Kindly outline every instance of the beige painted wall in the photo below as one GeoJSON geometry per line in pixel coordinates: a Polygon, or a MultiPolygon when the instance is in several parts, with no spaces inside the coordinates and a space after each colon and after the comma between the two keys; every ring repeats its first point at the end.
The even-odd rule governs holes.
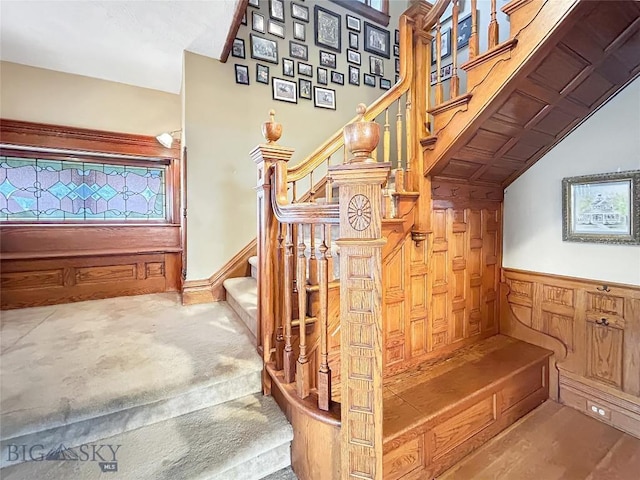
{"type": "Polygon", "coordinates": [[[571,134],[510,186],[505,190],[504,213],[504,252],[503,263],[505,267],[631,284],[640,285],[640,246],[603,245],[599,244],[566,242],[562,241],[562,205],[561,180],[565,177],[640,169],[640,79],[637,79],[571,134]]]}
{"type": "Polygon", "coordinates": [[[92,78],[22,65],[8,62],[0,62],[0,117],[10,119],[120,132],[150,135],[156,135],[164,131],[178,130],[181,125],[181,99],[179,95],[92,78]]]}
{"type": "MultiPolygon", "coordinates": [[[[185,140],[188,150],[188,238],[187,279],[192,280],[207,278],[216,272],[241,249],[256,236],[256,169],[248,154],[252,148],[263,141],[259,130],[270,108],[276,109],[276,119],[283,124],[283,136],[279,143],[296,149],[292,164],[297,163],[355,115],[355,106],[361,102],[369,104],[384,92],[377,87],[328,85],[337,90],[337,111],[314,108],[313,101],[299,99],[297,105],[272,100],[271,85],[255,83],[256,61],[250,59],[249,37],[251,18],[249,14],[248,26],[242,26],[238,36],[245,39],[247,59],[230,57],[226,64],[190,53],[185,53],[185,140]],[[250,86],[236,85],[234,69],[235,63],[249,66],[250,86]]],[[[310,23],[306,24],[306,43],[309,47],[309,63],[313,65],[313,86],[317,85],[316,80],[319,50],[314,44],[313,23],[313,7],[317,3],[342,15],[342,53],[338,54],[337,70],[347,76],[346,50],[348,35],[345,26],[345,9],[326,1],[307,1],[303,3],[310,9],[310,23]]],[[[279,40],[279,65],[261,62],[270,67],[270,76],[282,77],[282,57],[289,58],[289,41],[292,29],[289,1],[285,4],[287,40],[279,40]]],[[[392,43],[399,16],[407,7],[406,0],[390,0],[392,19],[389,27],[392,43]]],[[[360,32],[361,73],[369,73],[369,54],[362,49],[363,34],[360,32]]],[[[391,53],[391,60],[385,60],[385,77],[394,82],[394,59],[391,53]]],[[[268,19],[268,1],[262,0],[260,12],[268,19]]],[[[259,35],[276,40],[271,34],[259,35]]]]}

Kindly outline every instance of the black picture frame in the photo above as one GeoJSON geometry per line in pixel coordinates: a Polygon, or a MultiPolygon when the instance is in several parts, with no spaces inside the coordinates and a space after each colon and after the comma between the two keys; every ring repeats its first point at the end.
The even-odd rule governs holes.
{"type": "Polygon", "coordinates": [[[251,29],[256,32],[261,33],[265,33],[265,17],[257,11],[252,11],[252,22],[251,29]]]}
{"type": "Polygon", "coordinates": [[[281,22],[285,22],[284,9],[284,0],[269,0],[269,17],[272,19],[277,20],[281,22]]]}
{"type": "Polygon", "coordinates": [[[336,94],[335,90],[316,86],[314,88],[314,106],[318,108],[323,108],[332,110],[336,110],[336,94]]]}
{"type": "Polygon", "coordinates": [[[461,49],[468,46],[471,33],[471,26],[472,16],[473,15],[469,14],[458,22],[458,44],[457,48],[461,49]]]}
{"type": "Polygon", "coordinates": [[[360,69],[357,67],[349,64],[348,69],[348,82],[350,85],[354,85],[359,86],[360,84],[360,69]]]}
{"type": "Polygon", "coordinates": [[[260,0],[248,0],[248,5],[255,8],[259,8],[260,6],[260,0]]]}
{"type": "Polygon", "coordinates": [[[233,40],[231,54],[232,57],[245,59],[246,57],[245,47],[245,43],[244,39],[236,38],[233,40]]]}
{"type": "Polygon", "coordinates": [[[359,47],[359,37],[357,33],[355,32],[348,32],[349,34],[348,38],[349,42],[349,48],[354,49],[358,49],[359,47]]]}
{"type": "Polygon", "coordinates": [[[349,49],[347,49],[347,61],[348,63],[360,66],[361,64],[361,53],[357,51],[349,49]]]}
{"type": "Polygon", "coordinates": [[[298,69],[297,67],[298,74],[304,76],[313,78],[313,67],[311,64],[300,62],[298,62],[298,69]]]}
{"type": "Polygon", "coordinates": [[[300,78],[302,79],[299,79],[299,90],[298,88],[299,96],[302,99],[312,100],[312,83],[310,80],[304,79],[300,78]]]}
{"type": "Polygon", "coordinates": [[[372,56],[370,56],[370,74],[382,77],[384,74],[384,60],[378,57],[372,56]]]}
{"type": "Polygon", "coordinates": [[[307,26],[302,23],[294,21],[293,24],[293,38],[296,40],[302,41],[306,41],[306,27],[307,26]]]}
{"type": "Polygon", "coordinates": [[[365,21],[364,24],[364,34],[363,47],[365,51],[390,59],[390,31],[380,28],[365,21]]]}
{"type": "Polygon", "coordinates": [[[316,5],[314,7],[314,26],[315,42],[316,46],[329,49],[339,53],[341,52],[341,15],[316,5]]]}
{"type": "Polygon", "coordinates": [[[250,84],[249,77],[249,71],[247,65],[236,64],[234,65],[235,75],[235,79],[237,84],[248,85],[250,84]]]}
{"type": "Polygon", "coordinates": [[[243,25],[247,25],[247,12],[246,9],[241,20],[241,24],[243,25]]]}
{"type": "MultiPolygon", "coordinates": [[[[451,55],[451,29],[449,28],[441,33],[441,60],[446,58],[451,55]]],[[[433,65],[437,63],[436,52],[436,38],[434,37],[431,43],[431,50],[432,60],[431,64],[433,65]]]]}
{"type": "Polygon", "coordinates": [[[334,83],[340,85],[344,85],[344,74],[336,71],[331,71],[331,83],[334,83]]]}
{"type": "Polygon", "coordinates": [[[320,66],[331,68],[335,69],[337,65],[337,56],[333,53],[320,50],[319,53],[319,62],[320,66]]]}
{"type": "Polygon", "coordinates": [[[380,89],[385,90],[389,90],[391,87],[391,82],[389,79],[381,78],[379,79],[380,89]]]}
{"type": "Polygon", "coordinates": [[[395,57],[399,57],[400,51],[399,45],[394,45],[393,48],[394,55],[395,57]]]}
{"type": "Polygon", "coordinates": [[[363,84],[371,87],[375,87],[376,85],[375,76],[370,74],[364,73],[363,76],[363,84]]]}
{"type": "Polygon", "coordinates": [[[294,58],[301,60],[308,61],[308,46],[291,40],[289,42],[289,55],[294,58]]]}
{"type": "Polygon", "coordinates": [[[320,85],[328,85],[328,72],[327,68],[317,67],[316,72],[317,83],[320,85]]]}
{"type": "Polygon", "coordinates": [[[297,84],[295,81],[291,81],[275,77],[272,77],[272,96],[273,100],[281,101],[289,103],[297,103],[297,84]]]}
{"type": "Polygon", "coordinates": [[[281,23],[273,21],[274,20],[269,20],[268,25],[268,33],[278,37],[281,38],[285,38],[285,25],[281,23]]]}
{"type": "Polygon", "coordinates": [[[395,60],[395,73],[400,73],[400,60],[401,59],[397,58],[395,60]]]}
{"type": "Polygon", "coordinates": [[[283,58],[282,63],[283,68],[282,72],[283,76],[290,77],[295,77],[295,64],[294,60],[287,58],[283,58]]]}
{"type": "Polygon", "coordinates": [[[395,45],[399,45],[400,42],[399,29],[395,29],[394,36],[394,43],[395,45]]]}
{"type": "Polygon", "coordinates": [[[251,59],[253,59],[265,61],[271,63],[278,64],[278,45],[276,41],[253,34],[250,34],[251,59]]]}
{"type": "Polygon", "coordinates": [[[269,68],[268,66],[257,63],[256,66],[256,82],[258,83],[269,84],[269,68]]]}
{"type": "Polygon", "coordinates": [[[360,18],[352,16],[347,14],[346,17],[346,28],[349,30],[357,32],[361,32],[361,22],[360,18]]]}
{"type": "Polygon", "coordinates": [[[291,11],[291,18],[303,21],[307,23],[309,22],[309,7],[302,5],[292,2],[290,7],[291,11]]]}

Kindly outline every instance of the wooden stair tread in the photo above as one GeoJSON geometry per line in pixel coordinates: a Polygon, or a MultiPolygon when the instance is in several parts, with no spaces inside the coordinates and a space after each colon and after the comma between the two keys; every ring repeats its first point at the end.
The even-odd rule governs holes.
{"type": "Polygon", "coordinates": [[[553,352],[503,335],[496,335],[455,352],[448,358],[427,362],[410,371],[405,372],[385,380],[384,389],[384,417],[383,426],[385,443],[401,434],[442,414],[467,398],[477,394],[494,384],[550,356],[553,352]]]}

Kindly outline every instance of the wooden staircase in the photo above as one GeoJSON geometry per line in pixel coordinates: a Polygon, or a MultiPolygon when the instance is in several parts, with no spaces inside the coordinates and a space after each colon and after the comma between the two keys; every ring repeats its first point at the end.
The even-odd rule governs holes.
{"type": "MultiPolygon", "coordinates": [[[[450,98],[444,98],[445,82],[441,77],[440,19],[451,0],[442,0],[433,5],[418,0],[400,19],[401,80],[345,127],[365,143],[373,138],[368,125],[378,123],[381,133],[376,149],[372,142],[367,162],[351,156],[340,129],[298,166],[287,166],[293,150],[279,145],[275,120],[265,123],[267,144],[257,146],[251,155],[258,168],[258,268],[257,343],[265,365],[263,384],[265,393],[273,395],[293,425],[292,464],[300,479],[369,478],[373,479],[432,478],[551,396],[557,400],[558,378],[553,352],[501,335],[502,190],[640,72],[640,5],[634,2],[592,2],[576,0],[514,0],[503,7],[511,26],[507,40],[499,42],[495,0],[491,2],[488,51],[479,53],[476,1],[472,1],[473,22],[468,61],[457,65],[457,34],[453,35],[452,77],[447,84],[450,98]],[[436,37],[436,84],[430,88],[431,38],[436,37]],[[465,87],[458,77],[458,68],[467,71],[465,87]],[[339,276],[334,274],[333,262],[340,262],[339,276]]],[[[452,0],[453,26],[458,24],[459,1],[452,0]]]]}

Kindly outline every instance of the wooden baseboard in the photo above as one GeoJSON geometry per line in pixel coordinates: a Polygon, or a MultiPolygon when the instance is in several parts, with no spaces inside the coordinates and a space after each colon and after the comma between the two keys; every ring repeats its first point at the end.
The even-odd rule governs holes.
{"type": "Polygon", "coordinates": [[[250,257],[256,255],[257,249],[257,240],[255,239],[240,251],[230,260],[216,273],[207,279],[185,281],[182,290],[182,301],[183,305],[206,303],[221,301],[226,299],[226,293],[222,284],[226,279],[246,276],[250,275],[250,267],[248,261],[250,257]]]}

